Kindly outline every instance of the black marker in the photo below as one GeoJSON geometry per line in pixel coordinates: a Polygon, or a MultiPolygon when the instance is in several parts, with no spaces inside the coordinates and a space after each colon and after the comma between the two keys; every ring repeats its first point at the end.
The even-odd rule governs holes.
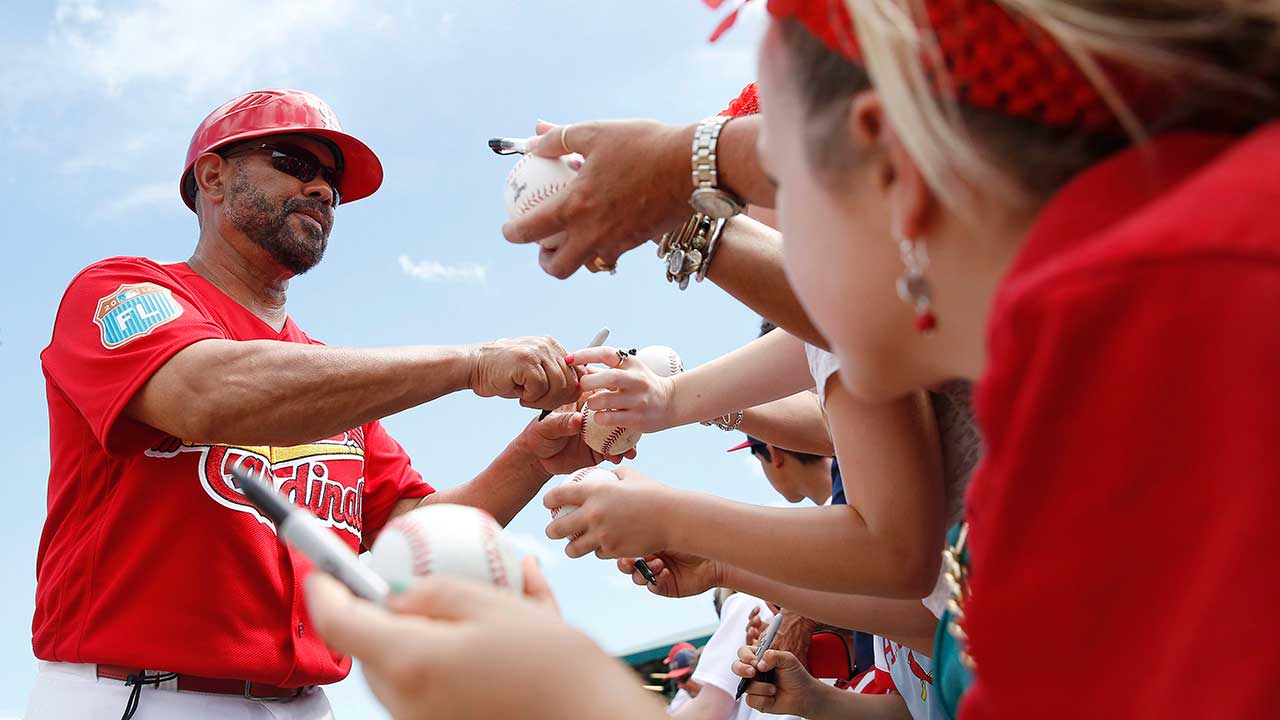
{"type": "Polygon", "coordinates": [[[657,581],[655,576],[643,558],[637,558],[634,565],[646,581],[653,585],[657,586],[657,581]]]}
{"type": "Polygon", "coordinates": [[[500,137],[496,137],[488,140],[488,147],[495,153],[499,155],[525,154],[528,150],[528,140],[524,139],[500,137]]]}
{"type": "MultiPolygon", "coordinates": [[[[762,637],[751,665],[756,669],[756,664],[760,661],[764,654],[770,647],[779,628],[782,620],[781,607],[778,612],[772,617],[762,637]]],[[[760,673],[758,669],[755,677],[740,679],[735,696],[735,701],[740,699],[749,683],[754,680],[769,681],[765,676],[770,673],[760,673]]]]}
{"type": "Polygon", "coordinates": [[[355,595],[383,605],[390,588],[386,582],[371,569],[360,562],[355,553],[313,514],[291,503],[264,480],[239,467],[232,467],[230,471],[244,495],[275,524],[278,538],[304,553],[318,568],[330,574],[349,588],[355,595]]]}

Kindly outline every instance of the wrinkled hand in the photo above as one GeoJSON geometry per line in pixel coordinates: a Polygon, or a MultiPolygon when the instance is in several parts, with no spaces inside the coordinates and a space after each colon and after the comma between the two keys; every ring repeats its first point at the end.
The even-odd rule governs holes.
{"type": "Polygon", "coordinates": [[[580,381],[583,392],[592,394],[586,399],[585,407],[597,411],[596,418],[602,425],[615,425],[642,432],[654,432],[672,427],[670,419],[675,391],[674,377],[661,377],[633,357],[629,357],[620,364],[617,348],[601,346],[576,351],[565,359],[574,367],[582,367],[592,363],[605,364],[609,369],[593,369],[583,373],[580,381]]]}
{"type": "Polygon", "coordinates": [[[584,443],[581,433],[584,414],[574,411],[570,405],[567,410],[553,413],[541,421],[532,420],[521,433],[521,441],[545,471],[552,475],[567,474],[582,468],[597,465],[606,460],[616,464],[625,458],[633,458],[637,455],[634,448],[622,455],[608,455],[597,453],[584,443]]]}
{"type": "MultiPolygon", "coordinates": [[[[817,626],[816,622],[810,619],[783,609],[783,619],[771,645],[771,649],[792,653],[803,661],[807,660],[808,652],[813,633],[817,626]]],[[[749,616],[746,643],[753,646],[767,627],[767,623],[761,616],[758,608],[754,608],[749,616]]]]}
{"type": "Polygon", "coordinates": [[[635,584],[645,586],[652,593],[671,598],[681,598],[700,594],[723,585],[724,572],[722,564],[696,555],[672,551],[662,551],[644,557],[657,582],[656,586],[649,584],[636,568],[636,560],[628,558],[618,559],[617,565],[620,572],[630,575],[635,584]]]}
{"type": "Polygon", "coordinates": [[[774,671],[773,682],[754,681],[748,684],[744,698],[751,708],[770,714],[806,716],[811,715],[814,696],[821,683],[810,675],[798,658],[792,653],[773,649],[767,650],[759,663],[754,663],[755,645],[742,645],[738,651],[738,659],[732,665],[733,672],[740,677],[753,678],[759,673],[774,671]]]}
{"type": "Polygon", "coordinates": [[[561,515],[547,526],[546,535],[553,539],[572,538],[565,550],[567,557],[578,558],[593,552],[601,559],[642,556],[667,546],[668,525],[666,508],[671,505],[671,496],[678,492],[625,467],[612,470],[623,482],[591,480],[560,485],[544,495],[544,507],[551,508],[567,505],[578,506],[577,511],[561,515]]]}
{"type": "Polygon", "coordinates": [[[565,362],[566,351],[555,339],[547,337],[526,337],[511,339],[504,339],[478,345],[473,348],[469,386],[480,397],[500,396],[506,398],[519,398],[522,406],[541,409],[554,409],[575,401],[580,392],[578,385],[578,373],[565,362]]]}
{"type": "Polygon", "coordinates": [[[557,247],[540,249],[539,264],[549,274],[564,279],[584,265],[596,272],[590,264],[597,256],[611,266],[621,254],[678,227],[692,215],[688,202],[691,191],[689,152],[693,127],[672,126],[649,120],[614,120],[576,123],[569,127],[566,139],[572,150],[562,145],[561,126],[538,122],[531,153],[552,158],[575,151],[586,158],[581,170],[569,187],[531,212],[503,226],[503,235],[514,244],[535,243],[565,231],[566,239],[557,247]]]}
{"type": "Polygon", "coordinates": [[[638,704],[646,717],[660,717],[657,702],[638,687],[630,673],[613,662],[585,636],[559,619],[550,590],[531,558],[525,558],[525,597],[457,578],[438,576],[425,579],[406,592],[390,596],[387,610],[354,596],[325,573],[313,572],[306,582],[307,605],[313,624],[333,649],[360,658],[371,690],[397,720],[412,720],[442,717],[514,717],[561,720],[567,713],[581,717],[613,716],[613,703],[638,704]],[[602,693],[583,693],[578,690],[584,677],[602,693]],[[553,666],[561,670],[549,678],[536,670],[553,666]],[[493,677],[503,677],[503,692],[494,692],[493,677]]]}

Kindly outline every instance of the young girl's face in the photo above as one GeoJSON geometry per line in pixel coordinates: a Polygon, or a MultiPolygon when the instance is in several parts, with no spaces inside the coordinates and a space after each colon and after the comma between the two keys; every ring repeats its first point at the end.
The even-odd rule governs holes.
{"type": "Polygon", "coordinates": [[[865,145],[856,151],[863,158],[849,167],[815,168],[811,156],[815,133],[806,116],[806,103],[793,71],[791,54],[776,23],[768,31],[762,44],[758,74],[762,113],[759,152],[762,165],[777,185],[778,224],[783,236],[785,272],[801,303],[840,359],[842,381],[852,393],[867,400],[894,398],[921,385],[920,373],[913,359],[918,340],[912,308],[897,297],[894,283],[904,270],[890,229],[885,187],[891,180],[874,159],[877,149],[865,145]]]}

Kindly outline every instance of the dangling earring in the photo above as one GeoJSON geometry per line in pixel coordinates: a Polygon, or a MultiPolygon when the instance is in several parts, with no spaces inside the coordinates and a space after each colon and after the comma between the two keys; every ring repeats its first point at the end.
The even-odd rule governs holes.
{"type": "Polygon", "coordinates": [[[899,297],[914,308],[916,315],[915,326],[920,334],[929,334],[937,327],[937,319],[931,309],[931,289],[924,274],[930,264],[924,244],[908,238],[901,231],[895,230],[894,235],[899,247],[901,257],[904,267],[904,273],[896,280],[896,289],[899,297]]]}

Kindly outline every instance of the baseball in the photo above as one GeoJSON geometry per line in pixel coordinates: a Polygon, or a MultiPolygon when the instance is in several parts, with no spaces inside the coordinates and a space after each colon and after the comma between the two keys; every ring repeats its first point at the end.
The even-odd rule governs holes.
{"type": "MultiPolygon", "coordinates": [[[[572,154],[555,158],[547,158],[526,153],[516,163],[507,177],[504,186],[504,203],[509,219],[515,219],[528,213],[567,186],[574,178],[583,160],[582,155],[572,154]]],[[[541,241],[541,246],[554,249],[564,241],[564,232],[541,241]]]]}
{"type": "MultiPolygon", "coordinates": [[[[620,481],[619,477],[611,471],[598,467],[589,467],[578,470],[565,479],[561,484],[565,484],[590,480],[620,481]]],[[[579,506],[571,505],[564,505],[551,508],[550,513],[553,520],[562,515],[567,515],[577,510],[579,506]]],[[[576,535],[569,539],[575,539],[576,535]]]]}
{"type": "Polygon", "coordinates": [[[440,503],[419,508],[394,518],[380,534],[371,549],[373,569],[396,591],[405,589],[416,580],[435,574],[458,576],[499,587],[518,594],[523,593],[523,578],[519,560],[501,535],[501,527],[487,512],[474,507],[440,503]]]}
{"type": "MultiPolygon", "coordinates": [[[[605,426],[595,420],[595,411],[585,408],[582,433],[584,442],[598,453],[614,455],[620,455],[635,447],[643,433],[620,426],[605,426]]],[[[636,358],[653,372],[661,377],[670,377],[683,371],[683,363],[676,351],[668,346],[655,345],[645,347],[637,352],[636,358]]]]}
{"type": "Polygon", "coordinates": [[[674,349],[667,346],[657,345],[652,345],[639,350],[636,357],[652,371],[661,377],[670,377],[684,371],[684,367],[681,359],[674,349]]]}

